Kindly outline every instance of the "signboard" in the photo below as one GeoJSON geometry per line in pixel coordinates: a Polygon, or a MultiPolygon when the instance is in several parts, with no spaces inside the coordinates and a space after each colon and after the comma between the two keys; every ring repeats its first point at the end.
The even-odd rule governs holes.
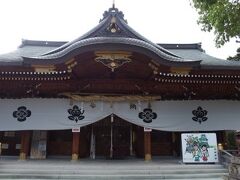
{"type": "Polygon", "coordinates": [[[76,128],[72,128],[72,132],[80,132],[80,127],[74,127],[76,128]]]}
{"type": "Polygon", "coordinates": [[[181,133],[182,145],[182,154],[183,162],[186,163],[211,163],[218,162],[218,154],[217,143],[216,134],[214,133],[186,133],[182,134],[181,133]]]}
{"type": "Polygon", "coordinates": [[[151,132],[152,130],[153,129],[144,127],[144,132],[151,132]]]}

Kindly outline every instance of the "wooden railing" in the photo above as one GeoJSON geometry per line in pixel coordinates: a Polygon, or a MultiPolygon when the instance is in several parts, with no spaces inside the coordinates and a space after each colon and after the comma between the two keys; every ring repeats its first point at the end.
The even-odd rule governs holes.
{"type": "Polygon", "coordinates": [[[224,165],[224,167],[228,168],[231,162],[231,160],[235,155],[237,152],[236,150],[219,150],[219,160],[222,165],[224,165]]]}

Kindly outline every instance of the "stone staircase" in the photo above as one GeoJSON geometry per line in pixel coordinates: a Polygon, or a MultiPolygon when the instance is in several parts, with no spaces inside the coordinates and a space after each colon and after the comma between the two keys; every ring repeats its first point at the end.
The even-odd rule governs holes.
{"type": "Polygon", "coordinates": [[[82,160],[76,162],[72,162],[67,160],[29,160],[25,161],[11,160],[0,160],[0,179],[21,179],[19,180],[27,179],[42,180],[46,179],[50,180],[63,179],[69,180],[72,179],[87,179],[91,180],[96,179],[101,180],[106,179],[110,180],[125,179],[131,180],[138,179],[138,180],[145,179],[159,179],[178,180],[176,179],[195,180],[218,180],[223,179],[228,173],[227,169],[223,168],[223,166],[218,164],[207,164],[203,165],[195,164],[187,164],[189,165],[181,164],[178,162],[174,163],[170,162],[162,162],[161,160],[148,162],[144,162],[143,160],[134,159],[132,160],[82,160]]]}

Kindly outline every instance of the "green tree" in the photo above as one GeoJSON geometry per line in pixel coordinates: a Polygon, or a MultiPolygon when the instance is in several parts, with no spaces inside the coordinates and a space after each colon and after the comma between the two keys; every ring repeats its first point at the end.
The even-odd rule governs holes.
{"type": "Polygon", "coordinates": [[[234,38],[240,39],[240,0],[189,0],[193,3],[192,4],[196,9],[199,15],[198,24],[202,25],[202,30],[205,31],[212,31],[213,29],[215,36],[215,42],[217,47],[220,47],[230,40],[230,38],[236,37],[234,38]]]}
{"type": "Polygon", "coordinates": [[[240,46],[237,50],[237,54],[236,55],[232,57],[233,56],[231,56],[226,59],[231,60],[240,61],[240,46]]]}

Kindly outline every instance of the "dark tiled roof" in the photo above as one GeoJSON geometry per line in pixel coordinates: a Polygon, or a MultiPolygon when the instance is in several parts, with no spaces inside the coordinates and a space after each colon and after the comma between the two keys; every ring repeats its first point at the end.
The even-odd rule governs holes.
{"type": "Polygon", "coordinates": [[[44,41],[28,40],[24,39],[23,38],[22,43],[19,47],[20,48],[26,46],[36,46],[47,47],[51,47],[55,48],[63,45],[67,43],[66,41],[44,41]]]}
{"type": "MultiPolygon", "coordinates": [[[[84,39],[73,44],[69,46],[61,51],[55,53],[42,56],[34,57],[33,58],[39,60],[37,61],[43,60],[58,59],[58,60],[75,50],[79,49],[77,52],[79,53],[81,47],[90,46],[88,45],[108,44],[116,44],[117,46],[122,45],[133,46],[143,48],[154,53],[163,59],[170,62],[181,62],[186,63],[198,61],[200,60],[187,60],[180,57],[173,56],[162,51],[156,46],[153,46],[153,45],[141,40],[137,39],[130,38],[116,37],[96,37],[94,38],[90,38],[84,39]]],[[[70,58],[72,57],[67,57],[70,58]]]]}
{"type": "MultiPolygon", "coordinates": [[[[159,44],[163,47],[175,54],[185,59],[200,60],[202,60],[201,63],[202,68],[224,68],[239,69],[240,67],[240,62],[230,61],[225,60],[214,57],[207,54],[203,51],[200,44],[198,43],[194,43],[196,44],[159,44]]],[[[10,53],[0,55],[0,64],[3,65],[8,65],[9,63],[13,64],[20,65],[22,64],[23,58],[21,57],[34,57],[39,56],[57,48],[63,45],[68,42],[62,42],[56,41],[56,42],[28,40],[24,40],[24,41],[19,47],[17,50],[10,53]],[[47,42],[49,43],[44,43],[47,42]]]]}
{"type": "Polygon", "coordinates": [[[0,65],[10,65],[8,64],[15,65],[21,65],[23,61],[23,57],[25,56],[30,57],[34,56],[38,56],[44,53],[56,48],[55,46],[49,46],[43,45],[45,46],[40,45],[36,45],[38,44],[38,41],[31,41],[37,43],[34,45],[26,45],[24,44],[20,45],[18,49],[14,51],[9,53],[3,54],[0,55],[0,65]]]}
{"type": "Polygon", "coordinates": [[[201,48],[201,43],[197,43],[185,44],[169,44],[165,43],[167,44],[157,44],[160,46],[166,49],[170,49],[168,50],[173,49],[197,49],[203,51],[202,46],[201,48]]]}
{"type": "Polygon", "coordinates": [[[202,60],[201,63],[201,68],[205,69],[209,69],[213,68],[218,69],[240,69],[240,62],[236,61],[232,61],[221,59],[211,56],[207,54],[203,51],[198,49],[185,49],[187,48],[182,49],[178,48],[180,49],[168,49],[170,50],[174,53],[182,57],[187,58],[198,60],[202,60]]]}

